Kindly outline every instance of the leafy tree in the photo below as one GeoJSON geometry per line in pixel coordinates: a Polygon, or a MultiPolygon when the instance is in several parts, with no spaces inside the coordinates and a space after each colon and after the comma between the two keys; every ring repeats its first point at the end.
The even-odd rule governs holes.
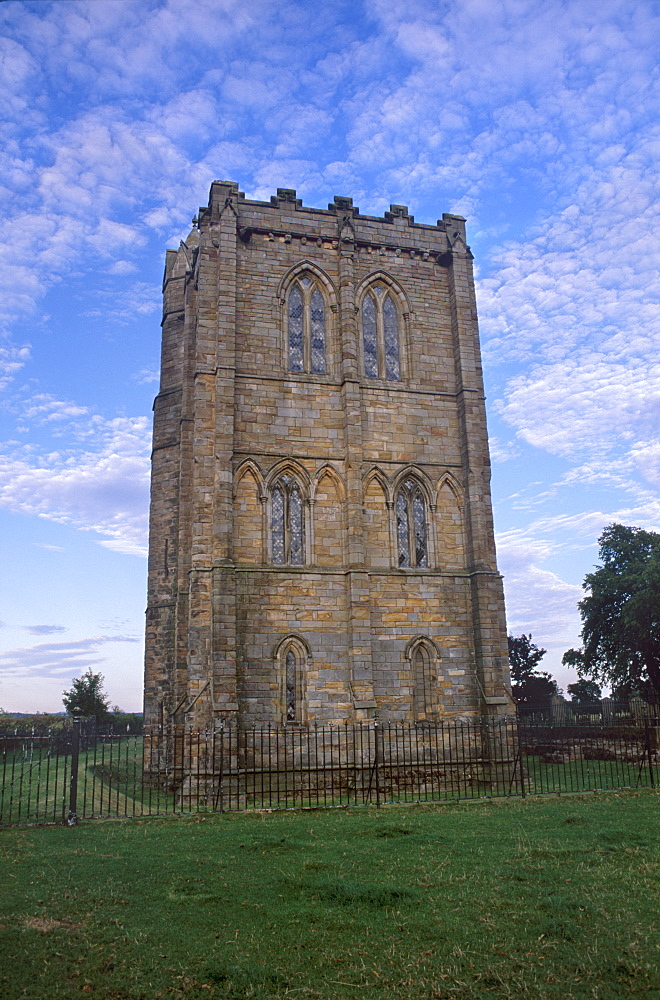
{"type": "Polygon", "coordinates": [[[508,639],[509,659],[512,684],[512,694],[517,703],[540,705],[548,702],[553,695],[560,693],[556,682],[549,673],[535,670],[538,664],[547,651],[539,647],[532,642],[532,635],[523,635],[516,637],[510,635],[508,639]]]}
{"type": "Polygon", "coordinates": [[[72,689],[63,692],[63,703],[68,714],[72,714],[73,710],[76,706],[84,717],[95,717],[98,721],[105,720],[108,715],[108,697],[103,690],[104,676],[100,673],[93,673],[91,667],[79,678],[73,678],[72,689]]]}
{"type": "Polygon", "coordinates": [[[601,700],[601,687],[595,681],[583,679],[578,680],[578,681],[567,686],[567,692],[571,697],[571,701],[578,705],[593,705],[601,700]]]}
{"type": "Polygon", "coordinates": [[[563,663],[575,667],[581,677],[608,683],[622,695],[637,693],[660,700],[660,534],[618,524],[606,527],[599,539],[599,555],[601,562],[594,572],[585,576],[583,588],[588,594],[578,605],[582,621],[582,649],[569,649],[563,656],[563,663]]]}

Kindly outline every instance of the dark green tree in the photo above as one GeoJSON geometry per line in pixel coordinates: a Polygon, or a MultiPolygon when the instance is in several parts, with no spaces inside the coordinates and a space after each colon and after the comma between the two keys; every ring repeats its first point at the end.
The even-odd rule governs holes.
{"type": "Polygon", "coordinates": [[[77,707],[81,715],[88,718],[95,717],[97,721],[102,721],[108,718],[108,697],[103,690],[104,676],[100,673],[93,673],[91,667],[79,678],[73,678],[72,687],[69,691],[63,691],[63,703],[68,714],[72,714],[73,709],[77,707]]]}
{"type": "Polygon", "coordinates": [[[569,649],[563,656],[563,663],[575,667],[581,677],[610,684],[620,694],[638,693],[660,701],[660,534],[618,524],[606,527],[599,539],[599,556],[601,563],[594,572],[584,576],[583,589],[589,593],[578,605],[582,621],[582,649],[569,649]]]}
{"type": "Polygon", "coordinates": [[[549,673],[537,670],[537,665],[548,650],[539,647],[532,642],[532,634],[515,637],[511,635],[508,638],[509,660],[512,684],[512,694],[518,704],[539,705],[546,704],[554,694],[558,694],[559,690],[556,682],[549,673]]]}
{"type": "Polygon", "coordinates": [[[595,681],[582,679],[567,686],[567,692],[570,696],[573,703],[579,705],[593,705],[601,700],[601,687],[595,681]]]}

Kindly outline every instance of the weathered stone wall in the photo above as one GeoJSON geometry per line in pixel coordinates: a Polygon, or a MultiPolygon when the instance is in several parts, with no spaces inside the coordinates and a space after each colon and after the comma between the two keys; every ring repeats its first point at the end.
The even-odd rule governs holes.
{"type": "Polygon", "coordinates": [[[416,224],[405,208],[393,205],[383,219],[361,216],[349,199],[336,198],[326,211],[303,207],[294,192],[282,190],[268,203],[247,201],[234,183],[214,182],[208,206],[179,252],[168,251],[165,278],[161,388],[155,406],[144,713],[150,726],[167,720],[192,727],[235,716],[243,723],[289,721],[298,725],[378,716],[394,721],[508,712],[511,709],[502,587],[494,558],[486,425],[470,255],[461,218],[444,215],[436,227],[416,224]],[[317,290],[317,314],[301,305],[301,371],[290,371],[289,314],[294,288],[317,290]],[[371,295],[378,318],[378,372],[369,378],[363,296],[371,295]],[[313,323],[318,323],[318,295],[324,301],[325,371],[312,373],[313,323]],[[386,368],[393,334],[385,332],[385,305],[395,317],[399,378],[386,368]],[[276,533],[278,503],[284,509],[282,536],[276,533]],[[412,565],[406,565],[401,546],[412,548],[412,565]],[[298,554],[297,504],[303,514],[298,554]]]}

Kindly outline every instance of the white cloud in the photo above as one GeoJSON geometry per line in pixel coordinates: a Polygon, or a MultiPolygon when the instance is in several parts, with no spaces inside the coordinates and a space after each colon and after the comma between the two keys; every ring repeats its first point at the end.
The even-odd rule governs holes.
{"type": "Polygon", "coordinates": [[[5,112],[20,116],[30,111],[29,102],[29,84],[40,75],[40,68],[36,59],[27,51],[25,47],[7,36],[0,38],[0,86],[5,104],[5,112]]]}
{"type": "Polygon", "coordinates": [[[95,293],[94,300],[99,303],[85,309],[86,316],[107,320],[116,320],[122,323],[134,321],[136,317],[147,316],[159,312],[162,308],[162,296],[160,288],[155,284],[147,283],[143,281],[135,281],[131,284],[124,284],[120,289],[106,290],[95,293]]]}
{"type": "Polygon", "coordinates": [[[79,445],[50,452],[30,444],[15,447],[0,459],[0,506],[38,516],[100,535],[105,546],[127,554],[145,555],[146,547],[149,477],[150,425],[146,417],[104,419],[94,414],[70,434],[73,442],[77,434],[79,445]]]}
{"type": "Polygon", "coordinates": [[[616,357],[593,354],[582,358],[566,359],[559,363],[535,367],[530,374],[518,376],[507,383],[505,399],[497,406],[506,422],[517,429],[518,435],[527,442],[554,454],[575,455],[585,452],[605,454],[613,452],[618,445],[636,445],[638,455],[648,448],[638,440],[656,436],[660,421],[660,364],[648,358],[644,364],[640,358],[638,365],[625,364],[616,357]]]}
{"type": "Polygon", "coordinates": [[[123,276],[137,272],[137,265],[131,261],[123,260],[119,260],[112,263],[107,269],[108,274],[123,276]]]}
{"type": "Polygon", "coordinates": [[[502,463],[517,457],[521,453],[519,448],[514,441],[502,441],[500,438],[491,436],[489,439],[489,451],[492,462],[502,463]]]}
{"type": "Polygon", "coordinates": [[[23,626],[23,630],[31,634],[38,635],[45,635],[61,633],[67,631],[66,626],[54,625],[44,625],[23,626]]]}
{"type": "Polygon", "coordinates": [[[17,648],[0,653],[0,673],[3,683],[20,679],[34,679],[61,675],[63,680],[90,667],[95,667],[104,660],[102,647],[116,643],[138,643],[137,638],[118,635],[88,638],[58,642],[47,642],[28,647],[17,648]]]}
{"type": "Polygon", "coordinates": [[[142,385],[158,383],[160,379],[160,372],[156,369],[148,369],[146,368],[141,370],[132,377],[137,384],[142,385]]]}
{"type": "Polygon", "coordinates": [[[660,488],[660,443],[656,441],[650,443],[637,445],[632,448],[630,454],[635,465],[641,476],[645,479],[656,489],[660,488]]]}
{"type": "Polygon", "coordinates": [[[48,394],[36,394],[26,401],[21,415],[23,420],[33,424],[50,423],[70,420],[88,414],[87,408],[68,401],[59,400],[48,394]]]}
{"type": "Polygon", "coordinates": [[[508,631],[514,635],[531,633],[536,643],[548,650],[548,659],[543,661],[542,668],[547,670],[563,684],[574,679],[561,665],[561,657],[567,649],[579,645],[580,621],[577,604],[583,595],[581,586],[568,583],[557,574],[543,567],[542,563],[551,555],[554,549],[553,543],[530,530],[517,529],[497,535],[498,566],[504,577],[508,631]]]}
{"type": "Polygon", "coordinates": [[[5,388],[11,382],[18,372],[22,369],[29,359],[31,350],[29,346],[26,345],[20,348],[11,346],[5,347],[0,346],[0,390],[5,388]]]}

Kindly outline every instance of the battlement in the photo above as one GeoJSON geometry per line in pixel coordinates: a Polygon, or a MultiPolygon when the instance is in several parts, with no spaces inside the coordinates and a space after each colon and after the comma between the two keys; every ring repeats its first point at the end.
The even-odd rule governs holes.
{"type": "Polygon", "coordinates": [[[193,222],[202,229],[213,228],[227,209],[233,212],[241,229],[256,232],[283,232],[292,227],[302,229],[308,234],[318,234],[321,238],[331,236],[338,223],[344,226],[349,219],[356,244],[367,244],[376,240],[403,246],[418,244],[420,252],[444,250],[459,237],[465,243],[465,218],[447,213],[433,225],[415,222],[406,205],[392,204],[382,217],[363,215],[350,197],[336,196],[326,209],[304,206],[295,189],[279,188],[269,201],[248,200],[235,182],[217,180],[211,186],[208,206],[202,206],[193,222]],[[416,230],[414,237],[405,230],[416,230]]]}

